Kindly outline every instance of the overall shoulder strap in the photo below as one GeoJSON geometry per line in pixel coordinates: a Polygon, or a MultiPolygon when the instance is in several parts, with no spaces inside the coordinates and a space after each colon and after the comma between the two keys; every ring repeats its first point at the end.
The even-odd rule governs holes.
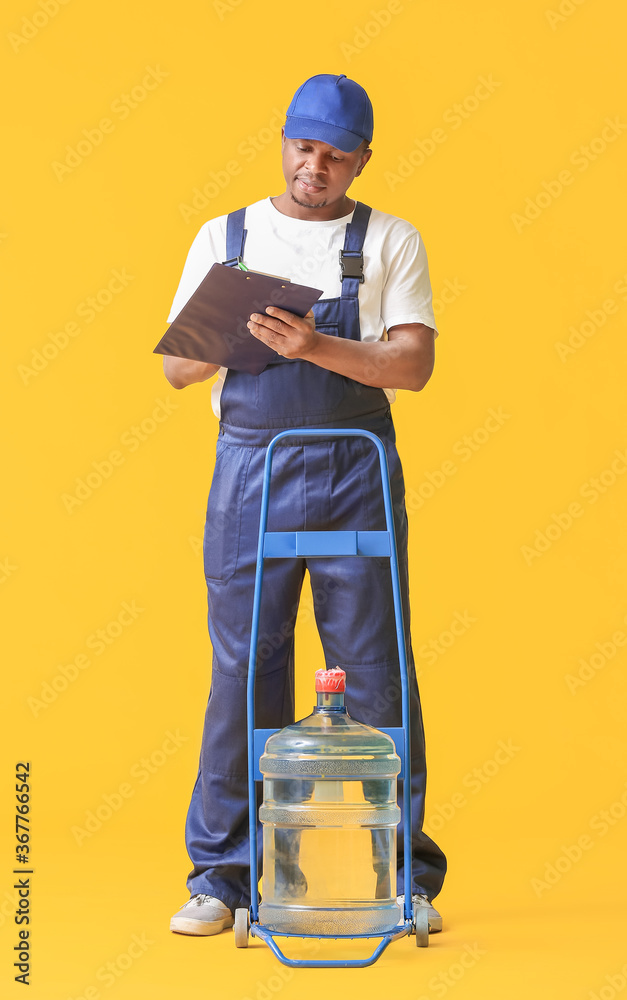
{"type": "Polygon", "coordinates": [[[346,225],[345,239],[343,253],[360,253],[362,249],[372,209],[363,203],[356,201],[352,222],[346,225]]]}
{"type": "Polygon", "coordinates": [[[363,270],[363,246],[372,208],[356,200],[352,222],[346,224],[345,239],[343,249],[339,251],[340,267],[340,274],[342,286],[342,297],[357,297],[359,284],[365,280],[363,270]]]}
{"type": "Polygon", "coordinates": [[[244,228],[246,208],[245,207],[231,213],[227,217],[226,240],[226,258],[223,263],[229,266],[236,266],[238,262],[243,259],[244,249],[247,234],[247,230],[244,228]]]}

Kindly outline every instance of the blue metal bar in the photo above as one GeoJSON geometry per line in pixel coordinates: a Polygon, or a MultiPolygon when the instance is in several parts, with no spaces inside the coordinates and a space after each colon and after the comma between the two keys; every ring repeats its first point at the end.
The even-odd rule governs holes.
{"type": "Polygon", "coordinates": [[[380,460],[386,523],[389,533],[391,549],[390,565],[394,603],[402,698],[402,723],[404,731],[405,761],[405,777],[403,783],[403,796],[404,814],[403,819],[404,849],[404,915],[406,920],[413,919],[413,909],[411,891],[411,862],[412,850],[411,827],[411,764],[408,673],[402,606],[400,594],[400,583],[396,542],[389,481],[389,473],[386,454],[382,442],[376,438],[380,460]]]}
{"type": "Polygon", "coordinates": [[[267,528],[270,478],[274,449],[280,440],[290,437],[306,438],[335,437],[364,437],[372,441],[379,455],[386,525],[390,546],[390,564],[400,671],[406,772],[403,783],[404,881],[404,916],[406,921],[413,918],[411,893],[411,769],[409,715],[408,674],[396,544],[387,459],[382,441],[371,432],[357,428],[329,429],[295,428],[278,433],[268,445],[264,467],[257,560],[256,568],[247,691],[248,780],[251,901],[251,920],[254,925],[258,920],[257,812],[256,808],[254,750],[254,692],[263,572],[264,542],[267,528]]]}
{"type": "MultiPolygon", "coordinates": [[[[250,929],[252,935],[260,938],[265,941],[282,964],[294,968],[365,968],[375,963],[382,953],[392,941],[408,935],[411,931],[411,922],[407,923],[393,931],[375,935],[332,935],[334,939],[344,940],[357,938],[372,939],[381,937],[381,940],[371,955],[364,959],[289,959],[281,950],[275,940],[272,932],[260,924],[252,924],[250,929]]],[[[281,933],[275,936],[286,937],[320,938],[320,935],[298,935],[281,933]]],[[[331,939],[325,935],[324,940],[331,939]]]]}
{"type": "Polygon", "coordinates": [[[248,768],[249,821],[250,869],[251,911],[251,921],[258,921],[257,815],[254,760],[254,744],[253,735],[255,718],[254,701],[254,692],[261,599],[261,589],[263,577],[263,548],[268,516],[269,486],[274,439],[269,445],[266,456],[262,489],[260,520],[254,592],[247,688],[247,734],[248,768]]]}
{"type": "Polygon", "coordinates": [[[382,931],[375,933],[354,933],[327,935],[316,933],[293,932],[283,931],[270,931],[268,927],[259,923],[255,925],[255,930],[250,929],[254,937],[258,929],[267,934],[271,934],[276,937],[287,938],[331,940],[377,939],[391,934],[394,938],[406,936],[412,932],[413,921],[403,921],[390,931],[382,931]]]}
{"type": "Polygon", "coordinates": [[[317,556],[333,556],[337,555],[358,556],[357,531],[325,531],[307,532],[296,532],[296,557],[317,556]]]}
{"type": "Polygon", "coordinates": [[[263,553],[264,558],[284,558],[330,556],[390,557],[390,544],[388,530],[384,531],[355,531],[269,532],[265,533],[263,553]]]}

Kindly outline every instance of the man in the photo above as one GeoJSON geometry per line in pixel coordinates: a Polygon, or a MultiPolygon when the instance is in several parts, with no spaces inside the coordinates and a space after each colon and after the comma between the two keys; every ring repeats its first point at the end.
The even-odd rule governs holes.
{"type": "MultiPolygon", "coordinates": [[[[279,430],[294,427],[357,427],[373,431],[384,441],[390,470],[409,666],[412,755],[412,894],[429,912],[430,930],[441,930],[441,917],[430,903],[440,890],[446,869],[444,854],[422,831],[426,774],[422,720],[409,632],[406,519],[403,480],[390,411],[396,388],[420,391],[433,373],[435,328],[426,256],[419,234],[411,224],[348,198],[348,189],[372,157],[373,109],[365,90],[344,75],[321,74],[306,81],[293,96],[281,135],[285,192],[204,224],[191,247],[169,319],[173,320],[214,262],[237,263],[325,290],[305,319],[275,307],[250,317],[249,331],[278,354],[259,376],[174,357],[164,358],[165,376],[176,389],[220,374],[212,390],[212,406],[220,421],[214,475],[208,502],[204,549],[213,667],[198,773],[186,822],[186,845],[194,866],[187,883],[192,897],[170,921],[173,932],[208,936],[232,925],[235,908],[250,904],[245,698],[263,463],[267,444],[279,430]]],[[[358,720],[377,726],[400,726],[400,684],[389,566],[380,559],[320,558],[267,561],[260,617],[259,667],[256,677],[256,726],[273,729],[293,722],[293,630],[305,568],[310,572],[316,618],[328,668],[339,664],[348,674],[347,710],[358,720]]],[[[341,438],[310,443],[292,439],[275,449],[268,530],[373,529],[384,527],[377,453],[361,438],[341,438]]],[[[397,890],[402,893],[402,859],[397,890]]],[[[399,826],[399,858],[404,849],[399,826]]]]}

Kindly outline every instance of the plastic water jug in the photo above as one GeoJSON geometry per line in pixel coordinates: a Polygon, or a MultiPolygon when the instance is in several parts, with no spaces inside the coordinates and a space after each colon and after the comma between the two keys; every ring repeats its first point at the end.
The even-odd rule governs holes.
{"type": "Polygon", "coordinates": [[[273,734],[268,740],[259,764],[263,777],[263,803],[258,814],[263,826],[263,875],[259,922],[276,932],[330,935],[371,934],[394,929],[402,915],[396,900],[396,834],[401,812],[397,804],[397,777],[401,764],[391,737],[350,718],[344,705],[345,671],[337,669],[316,671],[317,704],[310,716],[273,734]]]}

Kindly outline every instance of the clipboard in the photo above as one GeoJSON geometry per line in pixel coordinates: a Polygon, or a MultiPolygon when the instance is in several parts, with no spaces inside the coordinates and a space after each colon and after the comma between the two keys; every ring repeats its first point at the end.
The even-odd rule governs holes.
{"type": "Polygon", "coordinates": [[[274,305],[303,317],[323,294],[322,290],[293,283],[289,280],[215,263],[154,349],[153,353],[177,356],[227,367],[257,375],[272,361],[280,357],[276,352],[252,335],[246,324],[253,312],[264,313],[268,306],[274,305]]]}

